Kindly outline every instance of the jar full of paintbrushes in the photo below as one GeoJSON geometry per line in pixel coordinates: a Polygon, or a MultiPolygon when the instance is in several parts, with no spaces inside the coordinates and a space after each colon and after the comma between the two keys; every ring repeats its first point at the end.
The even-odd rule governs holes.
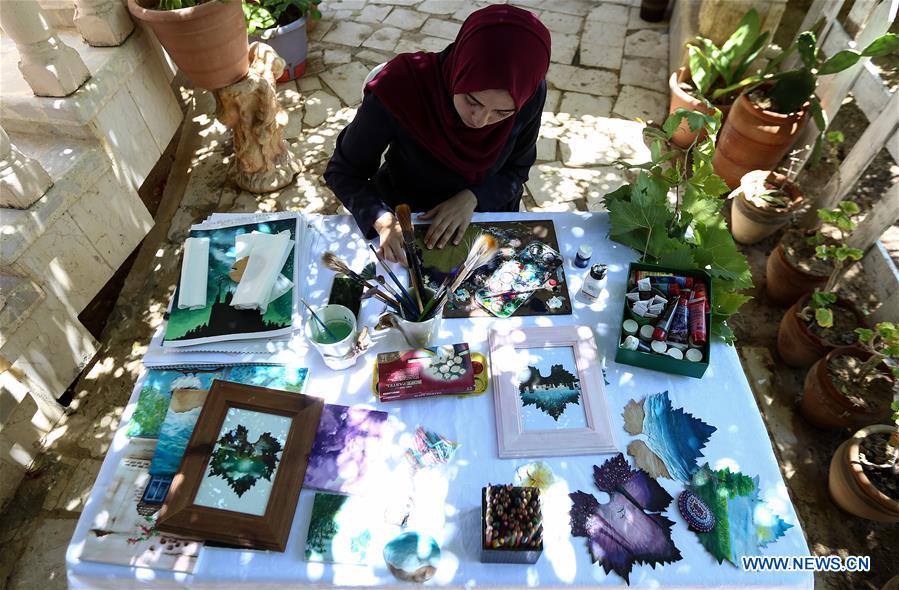
{"type": "MultiPolygon", "coordinates": [[[[439,333],[442,322],[442,309],[438,310],[435,309],[436,313],[426,315],[415,313],[392,313],[392,327],[399,332],[406,343],[412,348],[425,348],[433,345],[439,333]]],[[[422,291],[425,296],[422,302],[426,310],[428,304],[433,300],[434,291],[424,287],[422,291]]]]}

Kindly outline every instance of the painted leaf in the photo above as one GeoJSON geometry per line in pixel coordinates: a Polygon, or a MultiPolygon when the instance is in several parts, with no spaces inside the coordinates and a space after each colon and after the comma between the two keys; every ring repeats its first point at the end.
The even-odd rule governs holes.
{"type": "Polygon", "coordinates": [[[209,476],[221,476],[239,497],[255,485],[259,479],[265,479],[270,481],[279,460],[278,454],[282,451],[282,444],[268,432],[262,433],[253,444],[247,439],[248,431],[242,424],[221,436],[217,442],[217,448],[211,455],[209,476]]]}
{"type": "Polygon", "coordinates": [[[732,472],[728,469],[714,471],[706,464],[696,472],[687,487],[702,499],[714,515],[716,524],[713,530],[707,533],[696,533],[701,543],[720,563],[727,560],[738,567],[742,556],[761,555],[760,549],[782,537],[791,526],[773,513],[759,497],[758,488],[758,477],[750,477],[738,472],[732,472]]]}
{"type": "Polygon", "coordinates": [[[639,439],[630,442],[627,447],[627,452],[634,460],[638,468],[644,470],[651,476],[655,478],[664,477],[669,479],[673,479],[665,465],[664,461],[649,448],[644,441],[639,439]]]}
{"type": "Polygon", "coordinates": [[[573,503],[570,512],[572,535],[587,538],[587,547],[593,562],[601,564],[606,573],[613,571],[628,582],[634,564],[654,565],[679,561],[682,557],[671,538],[672,521],[660,514],[672,501],[671,496],[653,479],[643,471],[632,469],[620,453],[600,466],[594,466],[594,481],[599,489],[608,493],[611,500],[603,505],[591,494],[581,491],[568,494],[573,503]]]}
{"type": "Polygon", "coordinates": [[[642,401],[638,403],[634,400],[630,400],[625,406],[623,413],[625,431],[632,435],[642,434],[643,422],[645,415],[642,401]]]}
{"type": "Polygon", "coordinates": [[[643,404],[645,415],[642,429],[647,438],[647,445],[667,466],[672,478],[687,482],[698,469],[697,459],[703,456],[701,451],[717,428],[707,424],[681,408],[673,408],[667,391],[646,397],[643,404]]]}

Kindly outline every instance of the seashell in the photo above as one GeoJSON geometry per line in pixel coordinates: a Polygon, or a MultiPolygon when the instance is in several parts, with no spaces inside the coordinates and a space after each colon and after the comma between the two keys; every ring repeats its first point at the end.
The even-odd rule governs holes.
{"type": "Polygon", "coordinates": [[[403,581],[424,582],[432,578],[436,572],[440,557],[441,551],[439,546],[433,538],[427,535],[420,535],[415,532],[406,532],[396,537],[385,545],[383,552],[384,559],[388,568],[395,577],[403,581]]]}

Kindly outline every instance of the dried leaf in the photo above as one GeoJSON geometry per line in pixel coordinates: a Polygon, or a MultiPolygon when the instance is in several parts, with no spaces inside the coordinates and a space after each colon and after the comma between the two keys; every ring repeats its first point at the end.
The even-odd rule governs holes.
{"type": "Polygon", "coordinates": [[[661,458],[657,455],[641,440],[636,440],[629,443],[627,450],[628,454],[633,457],[637,467],[645,471],[651,476],[655,478],[663,477],[673,479],[661,458]]]}
{"type": "Polygon", "coordinates": [[[624,423],[624,427],[627,432],[632,435],[637,435],[642,433],[645,414],[643,407],[643,401],[638,402],[631,400],[625,405],[623,413],[624,423]]]}

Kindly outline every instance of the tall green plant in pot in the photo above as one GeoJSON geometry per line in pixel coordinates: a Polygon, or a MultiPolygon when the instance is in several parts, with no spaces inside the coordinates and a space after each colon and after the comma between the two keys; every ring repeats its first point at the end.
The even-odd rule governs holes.
{"type": "Polygon", "coordinates": [[[827,125],[826,116],[815,93],[819,76],[836,74],[856,64],[863,58],[887,55],[899,49],[899,36],[890,32],[879,37],[861,51],[846,48],[827,59],[820,59],[815,32],[806,31],[801,33],[793,44],[774,58],[762,72],[747,77],[718,92],[742,91],[722,129],[714,162],[716,172],[734,189],[738,185],[742,176],[752,170],[773,170],[790,148],[803,127],[810,111],[819,132],[812,154],[812,162],[818,161],[827,125]],[[800,57],[797,67],[784,71],[776,71],[783,60],[796,51],[800,57]]]}
{"type": "MultiPolygon", "coordinates": [[[[679,108],[712,114],[716,107],[726,115],[735,96],[735,91],[720,92],[743,78],[752,63],[764,49],[769,33],[760,31],[760,20],[756,9],[750,9],[743,17],[730,37],[719,47],[708,38],[698,37],[687,45],[687,65],[674,72],[669,80],[671,99],[669,113],[674,113],[679,108]]],[[[683,120],[672,137],[672,142],[685,149],[696,137],[683,120]]]]}
{"type": "Polygon", "coordinates": [[[251,42],[258,41],[270,45],[286,63],[285,69],[278,82],[295,79],[302,76],[305,71],[308,51],[307,22],[321,19],[321,14],[318,7],[322,0],[243,0],[242,5],[251,42]]]}
{"type": "Polygon", "coordinates": [[[735,337],[725,321],[751,298],[738,291],[753,287],[748,261],[738,250],[721,213],[723,202],[720,196],[727,191],[727,185],[713,172],[711,161],[715,148],[714,138],[720,125],[720,111],[711,115],[679,109],[669,116],[661,128],[646,127],[643,131],[651,141],[651,161],[638,165],[619,162],[621,166],[637,173],[635,180],[606,195],[604,203],[609,212],[611,238],[642,252],[642,260],[676,268],[705,270],[714,278],[711,309],[712,333],[732,344],[735,337]],[[695,131],[702,129],[707,132],[685,149],[673,145],[672,136],[683,119],[695,131]]]}

